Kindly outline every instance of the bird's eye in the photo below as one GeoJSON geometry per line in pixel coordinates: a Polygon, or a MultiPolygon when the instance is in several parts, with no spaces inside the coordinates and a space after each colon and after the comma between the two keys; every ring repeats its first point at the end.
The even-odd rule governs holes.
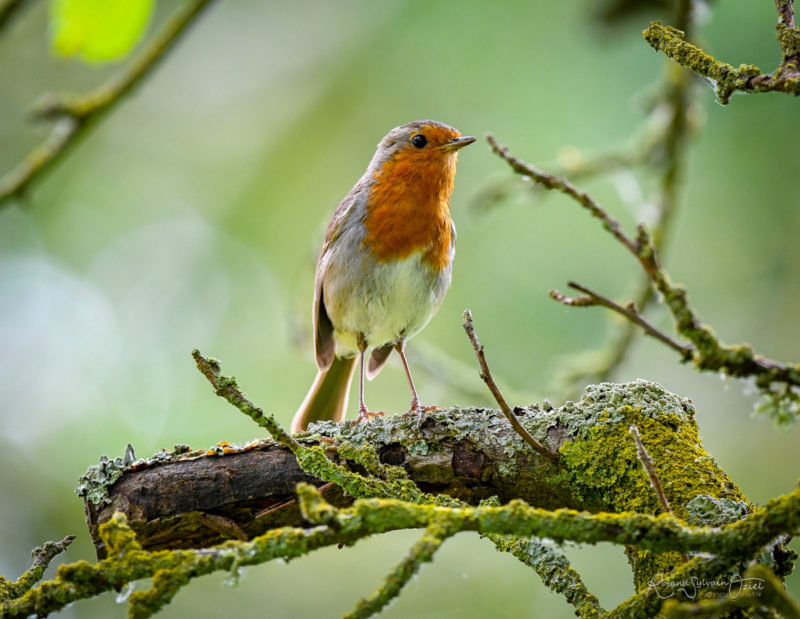
{"type": "Polygon", "coordinates": [[[427,145],[427,140],[425,136],[421,134],[418,134],[413,137],[411,141],[413,145],[417,148],[422,148],[427,145]]]}

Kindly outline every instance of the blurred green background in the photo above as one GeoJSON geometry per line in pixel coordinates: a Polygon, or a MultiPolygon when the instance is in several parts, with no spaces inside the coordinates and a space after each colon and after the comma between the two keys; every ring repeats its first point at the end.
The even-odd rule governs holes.
{"type": "MultiPolygon", "coordinates": [[[[95,557],[74,489],[78,476],[102,454],[120,455],[130,441],[140,457],[182,441],[201,448],[225,439],[237,443],[261,435],[249,420],[215,397],[188,356],[193,347],[220,358],[253,399],[287,425],[315,374],[310,341],[310,311],[315,257],[330,213],[364,170],[378,141],[391,127],[414,119],[435,118],[479,137],[490,130],[516,154],[532,162],[550,163],[568,146],[593,154],[625,142],[644,118],[640,103],[662,76],[666,60],[643,42],[644,15],[607,31],[592,16],[592,2],[238,2],[213,5],[155,74],[91,133],[25,201],[0,209],[0,573],[13,578],[29,566],[31,547],[72,532],[79,536],[62,561],[95,557]]],[[[495,373],[516,392],[553,397],[552,381],[565,356],[602,345],[613,321],[602,309],[567,309],[549,300],[546,292],[572,279],[624,300],[640,274],[632,259],[578,206],[556,195],[534,202],[521,193],[487,211],[473,208],[486,179],[511,176],[482,140],[462,153],[451,207],[459,235],[452,289],[438,315],[409,348],[433,348],[472,368],[473,355],[461,328],[461,311],[469,306],[495,373]]],[[[665,259],[673,278],[687,285],[696,308],[727,342],[749,340],[763,355],[800,361],[800,204],[797,145],[799,100],[778,94],[735,97],[728,108],[716,104],[712,90],[703,86],[698,98],[707,123],[692,145],[684,200],[665,259]]],[[[343,550],[327,550],[287,565],[278,562],[247,570],[235,588],[221,576],[200,579],[182,591],[162,616],[339,616],[374,587],[420,533],[399,531],[343,550]]],[[[798,478],[800,428],[780,431],[767,419],[751,418],[754,396],[739,382],[696,373],[661,346],[641,340],[615,379],[649,378],[694,401],[705,446],[755,503],[792,490],[798,478]]],[[[450,541],[386,612],[385,617],[573,616],[569,607],[517,561],[476,536],[463,534],[450,541]]],[[[47,3],[37,2],[0,35],[0,173],[9,169],[46,135],[47,128],[26,123],[25,110],[44,90],[85,91],[116,70],[52,58],[47,46],[47,3]]],[[[717,4],[700,31],[704,46],[727,63],[755,63],[768,72],[779,62],[773,5],[768,3],[717,4]]],[[[632,593],[631,577],[620,547],[568,548],[568,554],[604,607],[612,607],[632,593]]],[[[407,386],[400,365],[393,363],[366,391],[369,405],[398,413],[408,406],[407,386]]],[[[479,402],[419,367],[415,375],[423,401],[444,406],[479,402]]],[[[630,230],[639,216],[617,194],[630,176],[584,182],[630,230]]],[[[61,617],[123,617],[125,608],[109,594],[62,611],[61,617]]],[[[178,5],[160,2],[149,31],[178,5]]],[[[792,575],[789,588],[800,595],[800,578],[792,575]]],[[[471,388],[482,391],[475,371],[471,388]]]]}

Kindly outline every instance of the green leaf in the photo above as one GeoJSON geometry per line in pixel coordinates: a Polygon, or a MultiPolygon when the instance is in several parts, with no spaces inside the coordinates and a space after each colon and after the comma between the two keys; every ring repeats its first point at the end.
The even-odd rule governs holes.
{"type": "Polygon", "coordinates": [[[63,56],[79,55],[83,60],[91,62],[105,62],[121,59],[135,46],[144,33],[153,11],[155,0],[50,0],[50,15],[51,46],[54,53],[63,56]]]}

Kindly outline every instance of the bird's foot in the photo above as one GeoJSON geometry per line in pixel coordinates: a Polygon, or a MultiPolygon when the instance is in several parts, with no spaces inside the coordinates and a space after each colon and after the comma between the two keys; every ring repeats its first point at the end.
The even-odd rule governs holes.
{"type": "Polygon", "coordinates": [[[351,425],[355,425],[363,421],[369,422],[372,418],[386,415],[386,413],[382,411],[378,411],[372,412],[365,408],[359,408],[358,413],[358,417],[350,423],[351,425]]]}
{"type": "Polygon", "coordinates": [[[417,427],[421,426],[424,413],[443,410],[443,408],[435,405],[431,406],[422,406],[416,397],[412,401],[409,411],[403,414],[403,417],[414,415],[417,415],[417,427]]]}

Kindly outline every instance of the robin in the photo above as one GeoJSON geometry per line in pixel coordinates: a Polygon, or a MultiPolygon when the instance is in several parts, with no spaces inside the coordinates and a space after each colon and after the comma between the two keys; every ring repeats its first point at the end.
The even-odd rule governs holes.
{"type": "Polygon", "coordinates": [[[459,150],[475,141],[475,137],[461,135],[455,128],[432,120],[413,121],[393,129],[382,139],[366,171],[338,206],[330,221],[316,269],[313,315],[315,354],[318,374],[292,422],[292,432],[304,430],[310,423],[322,420],[341,421],[345,416],[350,386],[358,357],[360,361],[359,421],[373,416],[364,403],[364,378],[375,378],[394,349],[400,355],[412,394],[410,412],[422,412],[404,351],[405,343],[428,323],[440,306],[450,285],[456,236],[449,208],[459,150]]]}

